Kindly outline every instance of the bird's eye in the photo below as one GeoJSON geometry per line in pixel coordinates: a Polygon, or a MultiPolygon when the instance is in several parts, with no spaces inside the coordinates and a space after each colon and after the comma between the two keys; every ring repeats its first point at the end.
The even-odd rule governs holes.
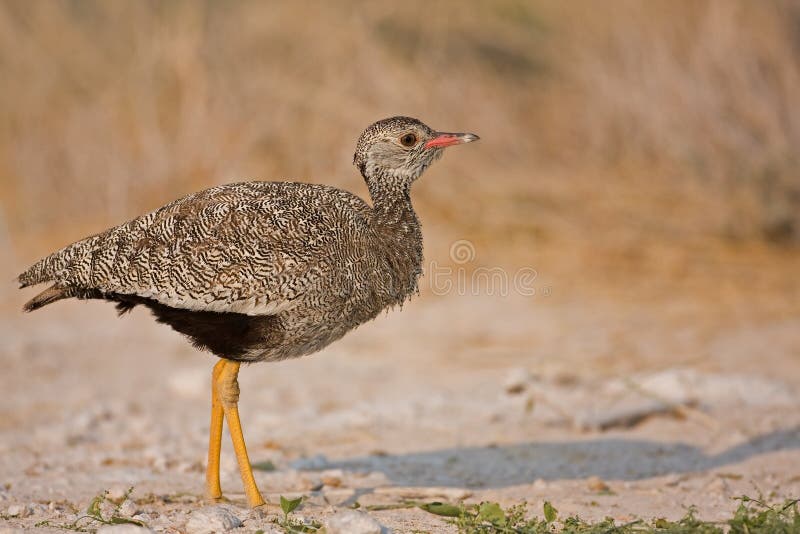
{"type": "Polygon", "coordinates": [[[401,137],[400,140],[401,144],[406,147],[411,147],[415,145],[417,141],[417,136],[412,133],[408,133],[401,137]]]}

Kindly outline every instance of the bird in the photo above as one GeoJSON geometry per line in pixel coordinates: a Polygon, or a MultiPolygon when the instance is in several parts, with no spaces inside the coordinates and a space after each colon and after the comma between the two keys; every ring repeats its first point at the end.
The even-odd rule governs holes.
{"type": "Polygon", "coordinates": [[[249,507],[255,508],[266,504],[252,474],[238,410],[239,393],[238,375],[241,363],[281,361],[315,353],[360,325],[417,294],[423,263],[422,229],[410,199],[411,185],[442,155],[445,148],[478,140],[477,134],[438,132],[414,117],[396,116],[370,124],[358,138],[353,161],[366,183],[371,205],[353,193],[329,185],[284,181],[251,181],[221,185],[191,194],[130,221],[74,243],[46,256],[17,277],[21,288],[44,283],[51,284],[24,305],[24,310],[29,312],[63,299],[100,299],[114,303],[120,316],[140,305],[150,310],[155,319],[187,337],[193,345],[218,357],[211,374],[211,412],[205,488],[206,498],[214,503],[222,499],[219,470],[223,420],[227,422],[249,507]]]}

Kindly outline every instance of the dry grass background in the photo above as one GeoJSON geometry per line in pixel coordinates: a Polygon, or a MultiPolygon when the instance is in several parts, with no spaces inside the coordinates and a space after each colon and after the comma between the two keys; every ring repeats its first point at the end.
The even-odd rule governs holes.
{"type": "MultiPolygon", "coordinates": [[[[477,257],[462,267],[536,268],[539,296],[439,295],[424,287],[419,301],[348,336],[318,357],[250,369],[242,375],[244,417],[254,461],[275,460],[277,472],[257,474],[269,492],[304,491],[298,479],[314,472],[291,466],[306,454],[345,460],[367,458],[380,486],[416,484],[479,485],[474,500],[552,500],[566,515],[680,517],[688,504],[703,505],[703,517],[730,517],[732,495],[758,488],[797,496],[797,410],[792,397],[769,392],[797,390],[800,374],[800,0],[656,0],[328,1],[0,0],[0,280],[0,387],[7,401],[0,411],[0,516],[12,504],[42,504],[16,526],[64,516],[46,507],[50,498],[84,509],[93,495],[112,484],[134,484],[141,493],[199,492],[205,449],[209,360],[140,311],[120,322],[103,303],[64,303],[23,318],[20,307],[33,292],[17,291],[12,276],[49,251],[205,187],[245,179],[316,181],[368,194],[351,160],[357,135],[374,120],[396,114],[415,115],[437,129],[478,132],[482,142],[454,149],[416,184],[413,197],[425,230],[427,260],[451,266],[450,247],[457,239],[473,242],[477,257]],[[710,388],[699,386],[695,418],[654,417],[619,430],[585,432],[564,421],[615,411],[615,382],[687,373],[742,387],[742,402],[716,405],[710,388]],[[609,475],[615,493],[599,497],[585,485],[592,475],[609,475]],[[508,394],[508,381],[521,371],[526,394],[508,394]],[[709,457],[740,478],[717,477],[709,457]],[[667,450],[663,477],[650,477],[667,450]],[[450,479],[452,454],[461,459],[450,479]]],[[[442,523],[418,510],[389,510],[376,515],[399,533],[419,528],[439,532],[442,523]]],[[[166,529],[184,523],[194,505],[163,501],[148,508],[166,529]]],[[[240,487],[233,454],[223,453],[226,493],[240,487]]],[[[343,487],[361,488],[360,474],[345,466],[343,487]]]]}
{"type": "Polygon", "coordinates": [[[501,0],[493,2],[118,2],[6,0],[0,4],[0,236],[14,270],[49,250],[206,186],[244,179],[293,179],[326,182],[367,194],[350,161],[356,136],[372,120],[394,114],[412,114],[439,128],[475,131],[483,137],[481,144],[451,155],[416,186],[415,196],[429,239],[428,256],[446,259],[447,242],[463,237],[477,243],[479,263],[536,266],[541,271],[593,290],[659,287],[668,293],[677,284],[706,288],[721,276],[731,286],[747,285],[747,295],[763,290],[791,296],[799,292],[788,274],[797,266],[800,231],[800,7],[798,1],[616,1],[611,3],[501,0]]]}

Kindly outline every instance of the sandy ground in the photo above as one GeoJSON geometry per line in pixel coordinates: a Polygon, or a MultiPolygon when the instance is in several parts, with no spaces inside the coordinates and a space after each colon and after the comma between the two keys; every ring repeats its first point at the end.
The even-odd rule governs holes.
{"type": "MultiPolygon", "coordinates": [[[[255,365],[242,369],[240,410],[253,463],[276,467],[255,473],[267,500],[306,495],[297,517],[326,521],[356,503],[388,531],[454,532],[443,519],[416,508],[374,511],[367,506],[400,504],[406,500],[519,503],[526,500],[537,514],[547,499],[562,513],[591,518],[679,517],[694,503],[703,519],[723,519],[738,505],[733,496],[762,494],[774,500],[800,495],[800,412],[800,315],[745,321],[718,319],[682,305],[642,307],[617,301],[560,297],[557,284],[549,296],[425,295],[361,328],[316,356],[283,363],[255,365]]],[[[208,380],[214,357],[194,350],[183,339],[139,310],[119,320],[109,304],[62,302],[25,317],[16,310],[26,295],[10,293],[0,329],[2,368],[0,375],[0,511],[5,528],[29,528],[44,520],[64,525],[105,489],[115,498],[133,485],[133,500],[123,510],[161,532],[192,531],[191,515],[201,514],[209,405],[208,380]]],[[[271,530],[277,507],[256,515],[247,510],[233,454],[226,436],[222,456],[222,480],[230,510],[244,522],[244,530],[271,530]]]]}

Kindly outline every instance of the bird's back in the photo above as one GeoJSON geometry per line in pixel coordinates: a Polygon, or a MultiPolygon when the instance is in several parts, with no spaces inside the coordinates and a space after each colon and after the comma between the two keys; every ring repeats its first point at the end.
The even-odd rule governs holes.
{"type": "Polygon", "coordinates": [[[328,186],[290,182],[246,182],[219,186],[190,195],[126,223],[72,244],[41,260],[19,276],[22,287],[44,282],[53,282],[56,288],[29,302],[28,308],[33,309],[65,297],[95,297],[106,294],[129,295],[152,299],[162,304],[187,310],[229,312],[255,315],[273,313],[288,305],[306,290],[332,266],[326,260],[332,249],[343,246],[342,232],[366,232],[370,208],[354,194],[328,186]]]}

